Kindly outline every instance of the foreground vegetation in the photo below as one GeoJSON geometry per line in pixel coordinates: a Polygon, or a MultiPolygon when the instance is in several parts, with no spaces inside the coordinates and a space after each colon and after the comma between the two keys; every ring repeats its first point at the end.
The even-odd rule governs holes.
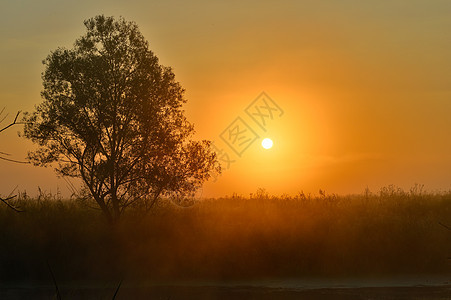
{"type": "Polygon", "coordinates": [[[44,197],[33,199],[21,195],[13,204],[26,212],[17,213],[5,206],[0,207],[0,281],[50,281],[47,262],[51,265],[56,277],[62,281],[85,280],[109,280],[230,279],[319,276],[343,276],[450,273],[451,231],[446,226],[451,224],[451,192],[426,193],[417,187],[407,192],[391,186],[373,194],[367,191],[361,195],[344,196],[328,195],[321,191],[319,196],[299,195],[295,197],[271,197],[261,190],[249,197],[236,196],[218,199],[200,200],[188,207],[181,207],[164,200],[151,214],[143,215],[139,209],[131,210],[115,228],[108,225],[100,211],[88,207],[80,200],[61,200],[44,197]]]}

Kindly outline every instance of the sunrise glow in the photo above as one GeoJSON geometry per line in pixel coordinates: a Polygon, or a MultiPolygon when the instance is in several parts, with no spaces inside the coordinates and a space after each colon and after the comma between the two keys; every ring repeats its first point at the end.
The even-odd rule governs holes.
{"type": "MultiPolygon", "coordinates": [[[[358,193],[367,187],[374,191],[387,184],[397,184],[407,189],[417,181],[432,189],[450,189],[449,172],[451,165],[450,113],[451,105],[449,88],[451,41],[446,37],[451,20],[448,16],[449,6],[447,1],[417,2],[410,4],[355,2],[328,2],[324,5],[313,1],[282,1],[274,4],[249,1],[226,4],[217,1],[192,4],[173,2],[161,5],[146,1],[134,1],[130,4],[100,2],[94,4],[64,6],[48,1],[30,7],[19,1],[11,2],[1,10],[5,30],[2,34],[0,95],[7,117],[1,125],[7,125],[18,111],[31,111],[41,101],[43,61],[52,49],[73,47],[73,42],[85,32],[84,20],[99,13],[125,18],[136,23],[162,65],[174,68],[175,80],[182,84],[187,101],[184,105],[187,119],[195,128],[193,139],[212,141],[223,167],[221,176],[204,184],[202,197],[220,197],[233,193],[248,195],[261,185],[272,193],[295,195],[301,190],[315,194],[319,188],[339,194],[358,193]],[[270,151],[264,151],[263,138],[276,138],[270,151]],[[51,12],[51,18],[42,19],[41,10],[51,12]],[[15,26],[17,20],[28,20],[22,26],[15,26]]],[[[66,196],[72,193],[63,179],[56,177],[51,168],[36,168],[28,164],[14,164],[2,159],[2,193],[8,195],[14,187],[35,193],[38,186],[44,190],[56,190],[58,186],[66,196]]],[[[18,126],[3,132],[1,152],[10,154],[7,158],[22,162],[33,145],[16,135],[22,128],[18,126]]]]}
{"type": "Polygon", "coordinates": [[[273,141],[271,139],[267,138],[266,138],[264,139],[263,139],[261,144],[264,149],[269,149],[273,147],[273,141]]]}

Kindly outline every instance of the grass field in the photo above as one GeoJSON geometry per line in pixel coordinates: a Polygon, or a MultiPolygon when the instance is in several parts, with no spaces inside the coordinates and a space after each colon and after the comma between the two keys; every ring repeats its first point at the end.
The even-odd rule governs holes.
{"type": "Polygon", "coordinates": [[[0,206],[0,282],[51,282],[47,261],[51,266],[57,279],[64,283],[78,280],[114,282],[125,280],[131,282],[177,280],[246,280],[270,278],[284,278],[386,276],[401,274],[423,275],[450,274],[451,232],[444,225],[451,225],[451,192],[427,193],[416,187],[407,192],[390,185],[376,193],[366,192],[360,195],[343,196],[331,195],[321,191],[318,197],[306,195],[273,197],[260,190],[249,197],[234,196],[226,198],[199,200],[189,207],[180,207],[165,201],[153,212],[144,216],[137,210],[131,210],[115,228],[108,226],[100,212],[88,207],[78,200],[63,200],[50,196],[31,199],[22,195],[13,203],[26,212],[16,213],[4,205],[0,206]]]}

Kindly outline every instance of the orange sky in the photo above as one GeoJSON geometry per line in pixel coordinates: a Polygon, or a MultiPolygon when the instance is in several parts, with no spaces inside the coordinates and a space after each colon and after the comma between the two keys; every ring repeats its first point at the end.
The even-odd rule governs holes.
{"type": "MultiPolygon", "coordinates": [[[[11,116],[18,110],[31,110],[40,100],[42,61],[50,51],[60,46],[69,47],[84,31],[83,20],[98,14],[122,16],[137,23],[163,65],[172,66],[178,79],[186,90],[188,119],[195,124],[198,138],[214,140],[217,146],[229,152],[235,161],[216,181],[205,184],[201,195],[208,197],[236,193],[246,195],[264,187],[272,194],[294,194],[302,190],[316,194],[320,188],[332,193],[351,193],[363,191],[367,186],[376,191],[383,185],[395,184],[407,189],[415,183],[423,183],[428,190],[451,189],[451,39],[448,32],[451,27],[451,1],[356,1],[160,1],[107,1],[66,3],[47,0],[36,3],[32,1],[1,1],[0,6],[0,100],[11,116]],[[241,117],[261,137],[238,158],[219,136],[236,117],[241,117]],[[283,110],[285,114],[269,123],[266,133],[246,115],[245,109],[264,90],[283,110]],[[266,151],[259,145],[263,137],[273,138],[275,147],[266,151]]],[[[51,170],[0,161],[0,194],[6,194],[16,187],[35,195],[38,186],[45,190],[68,192],[65,182],[57,179],[51,170]]],[[[23,158],[31,143],[17,137],[17,127],[1,135],[1,151],[11,153],[16,160],[23,158]]]]}

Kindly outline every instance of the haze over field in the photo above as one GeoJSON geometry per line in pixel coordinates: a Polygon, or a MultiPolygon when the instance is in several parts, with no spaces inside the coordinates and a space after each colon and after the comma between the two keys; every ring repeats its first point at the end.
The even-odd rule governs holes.
{"type": "MultiPolygon", "coordinates": [[[[195,124],[196,138],[213,140],[218,148],[228,153],[233,162],[215,182],[209,182],[203,187],[202,196],[209,197],[235,193],[247,195],[262,187],[273,194],[296,193],[300,191],[317,192],[319,188],[338,193],[361,192],[367,186],[373,190],[392,183],[407,188],[418,182],[430,190],[450,190],[451,148],[451,40],[449,36],[451,5],[450,1],[389,1],[365,2],[353,0],[343,1],[128,1],[66,2],[49,1],[2,1],[0,5],[0,108],[5,106],[11,120],[18,110],[29,111],[40,102],[42,60],[52,51],[61,46],[69,48],[84,31],[83,20],[99,14],[119,16],[135,21],[163,65],[173,67],[176,78],[186,90],[186,113],[188,120],[195,124]],[[238,116],[250,126],[258,138],[239,157],[220,136],[238,116]],[[245,111],[263,90],[283,110],[263,128],[257,125],[245,111]],[[272,138],[274,146],[266,151],[260,144],[264,137],[272,138]]],[[[57,186],[67,193],[66,182],[57,179],[52,170],[0,161],[0,194],[7,194],[16,186],[33,194],[39,185],[42,189],[55,191],[57,186]]],[[[16,134],[20,127],[2,133],[0,151],[10,153],[14,159],[23,159],[32,144],[16,134]]]]}

